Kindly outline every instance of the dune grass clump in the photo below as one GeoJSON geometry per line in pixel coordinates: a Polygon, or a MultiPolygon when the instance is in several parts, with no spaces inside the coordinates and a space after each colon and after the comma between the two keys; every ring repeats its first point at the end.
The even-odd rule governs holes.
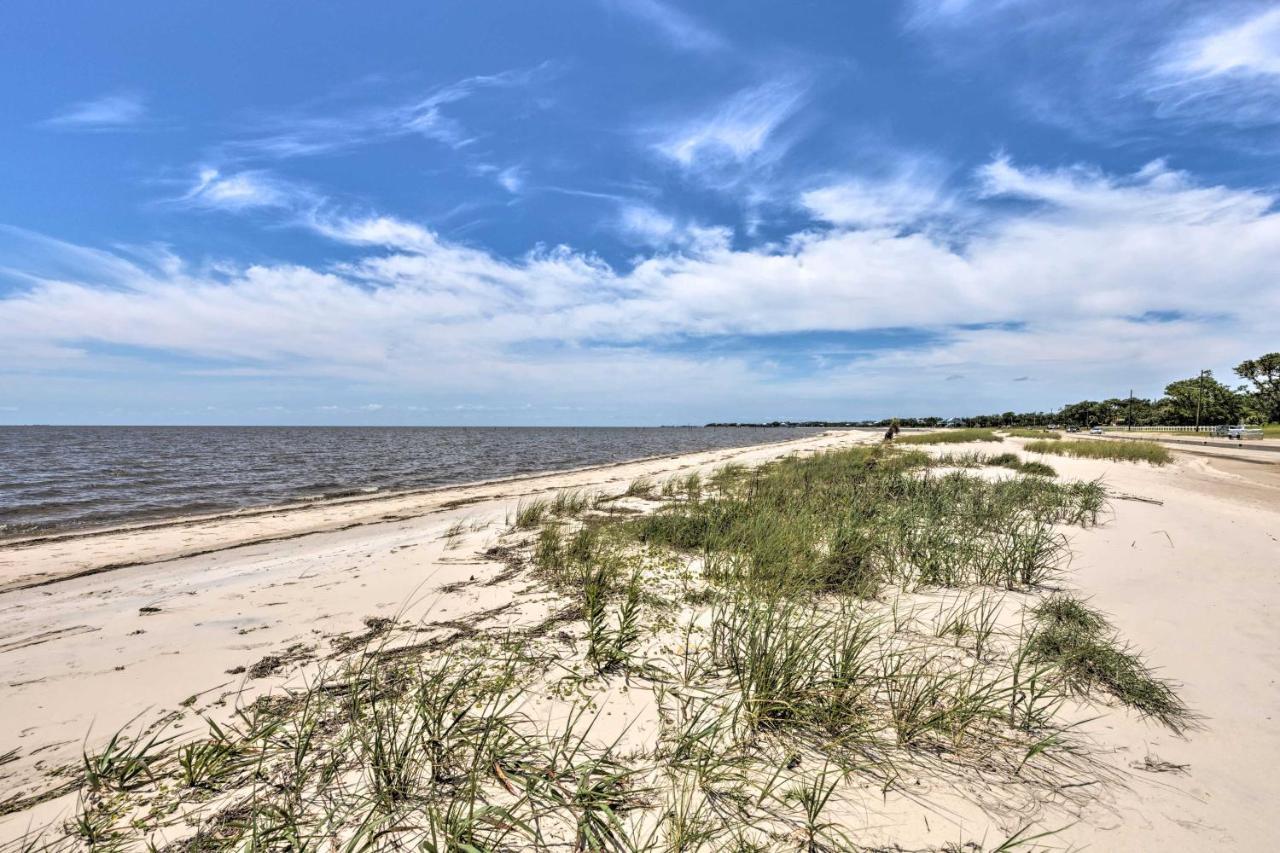
{"type": "Polygon", "coordinates": [[[595,496],[580,490],[561,490],[554,496],[547,510],[556,517],[573,517],[579,515],[593,505],[595,496]]]}
{"type": "Polygon", "coordinates": [[[963,443],[984,441],[999,442],[1003,438],[992,430],[985,428],[965,428],[920,434],[900,435],[894,439],[895,443],[912,445],[917,444],[963,443]]]}
{"type": "Polygon", "coordinates": [[[989,466],[1005,468],[1034,476],[1055,477],[1057,472],[1049,465],[1033,461],[1024,461],[1015,453],[1007,452],[993,455],[972,451],[949,453],[934,458],[932,464],[941,467],[974,468],[989,466]]]}
{"type": "Polygon", "coordinates": [[[1007,428],[1002,431],[1012,437],[1051,440],[1058,440],[1062,438],[1062,433],[1053,430],[1037,428],[1007,428]]]}
{"type": "Polygon", "coordinates": [[[933,459],[933,464],[942,467],[971,468],[979,468],[985,466],[990,458],[988,454],[976,451],[961,451],[942,454],[933,459]]]}
{"type": "Polygon", "coordinates": [[[1106,496],[1097,484],[1059,485],[1038,477],[990,481],[958,472],[934,477],[929,455],[860,448],[785,460],[760,468],[700,500],[669,503],[656,512],[630,521],[626,530],[639,541],[701,556],[704,576],[722,586],[746,588],[768,596],[820,592],[873,598],[890,584],[903,589],[989,584],[1004,587],[1040,585],[1052,577],[1066,556],[1064,541],[1051,527],[1058,523],[1094,524],[1106,496]]]}
{"type": "Polygon", "coordinates": [[[848,605],[831,612],[821,612],[802,600],[777,601],[738,599],[715,610],[710,651],[714,665],[726,674],[741,704],[742,717],[753,730],[818,736],[834,740],[846,749],[872,746],[877,731],[887,727],[899,745],[912,747],[936,738],[957,747],[991,721],[1003,717],[1009,686],[998,672],[980,675],[957,672],[943,653],[915,647],[889,648],[881,643],[881,623],[848,605]]]}
{"type": "Polygon", "coordinates": [[[1037,629],[1028,646],[1034,659],[1056,664],[1070,688],[1082,694],[1098,688],[1145,716],[1152,717],[1177,732],[1185,730],[1192,722],[1191,714],[1170,682],[1156,677],[1142,659],[1141,655],[1122,643],[1106,618],[1077,599],[1065,594],[1057,594],[1043,601],[1033,609],[1037,629]]]}
{"type": "Polygon", "coordinates": [[[624,494],[630,497],[635,497],[648,498],[652,496],[655,490],[655,485],[650,477],[645,476],[641,476],[632,480],[629,484],[624,494]]]}
{"type": "Polygon", "coordinates": [[[549,502],[543,499],[534,499],[527,501],[521,500],[517,505],[513,527],[520,530],[535,530],[551,512],[551,506],[549,502]]]}
{"type": "Polygon", "coordinates": [[[1078,439],[1074,440],[1047,441],[1043,440],[1029,442],[1023,447],[1027,452],[1038,453],[1049,453],[1083,458],[1138,462],[1146,462],[1157,466],[1167,464],[1174,460],[1170,451],[1156,442],[1142,441],[1098,440],[1078,439]]]}
{"type": "Polygon", "coordinates": [[[987,459],[985,464],[992,466],[1009,468],[1013,470],[1019,470],[1021,466],[1021,460],[1016,453],[1005,452],[1000,454],[993,455],[987,459]]]}

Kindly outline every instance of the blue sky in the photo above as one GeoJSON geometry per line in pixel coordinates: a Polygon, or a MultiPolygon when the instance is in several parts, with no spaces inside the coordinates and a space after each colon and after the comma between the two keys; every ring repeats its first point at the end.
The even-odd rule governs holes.
{"type": "Polygon", "coordinates": [[[0,423],[651,424],[783,418],[851,418],[1053,408],[1080,397],[1159,393],[1165,381],[1280,348],[1280,9],[1267,3],[921,0],[914,2],[677,3],[673,0],[587,0],[529,3],[44,3],[10,0],[0,19],[0,423]]]}

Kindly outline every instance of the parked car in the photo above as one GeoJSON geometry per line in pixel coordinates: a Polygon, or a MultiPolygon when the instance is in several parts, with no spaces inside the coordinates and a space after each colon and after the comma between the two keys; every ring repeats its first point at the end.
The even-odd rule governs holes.
{"type": "Polygon", "coordinates": [[[1094,435],[1103,435],[1103,428],[1100,426],[1094,426],[1089,429],[1089,434],[1094,435]]]}
{"type": "Polygon", "coordinates": [[[1079,427],[1074,426],[1070,426],[1066,428],[1066,432],[1071,433],[1079,433],[1079,427]]]}

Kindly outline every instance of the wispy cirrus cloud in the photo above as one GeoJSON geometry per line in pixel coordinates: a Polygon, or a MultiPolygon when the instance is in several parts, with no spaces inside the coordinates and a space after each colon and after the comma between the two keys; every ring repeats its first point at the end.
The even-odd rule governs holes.
{"type": "Polygon", "coordinates": [[[278,177],[264,170],[249,170],[227,173],[213,167],[202,167],[192,187],[176,201],[194,207],[235,212],[261,208],[292,208],[304,204],[315,204],[319,197],[308,189],[278,177]]]}
{"type": "Polygon", "coordinates": [[[1156,54],[1140,85],[1144,96],[1155,104],[1161,115],[1182,120],[1223,123],[1243,127],[1280,126],[1280,9],[1267,4],[1243,14],[1229,6],[1178,31],[1156,54]]]}
{"type": "Polygon", "coordinates": [[[1006,156],[1001,156],[977,170],[981,193],[989,197],[1014,198],[1043,203],[1045,213],[1101,225],[1114,220],[1196,224],[1255,221],[1268,215],[1276,203],[1276,197],[1257,190],[1199,185],[1189,173],[1172,169],[1161,159],[1149,163],[1132,175],[1110,176],[1096,168],[1084,165],[1048,170],[1018,167],[1006,156]]]}
{"type": "Polygon", "coordinates": [[[701,52],[719,51],[728,48],[728,42],[720,35],[685,12],[662,0],[605,0],[608,6],[623,12],[650,25],[671,44],[680,49],[701,52]]]}
{"type": "Polygon", "coordinates": [[[551,63],[544,63],[536,67],[470,77],[433,89],[424,95],[378,106],[341,110],[318,111],[313,109],[275,118],[261,124],[257,131],[221,146],[226,159],[258,158],[283,159],[323,155],[400,138],[421,137],[455,149],[464,148],[475,141],[477,132],[449,113],[449,107],[471,98],[484,91],[513,90],[529,86],[550,72],[551,63]]]}
{"type": "Polygon", "coordinates": [[[1014,11],[1025,10],[1039,3],[1043,4],[1044,0],[916,0],[908,4],[908,24],[915,26],[943,26],[962,25],[981,19],[988,19],[1014,11]]]}
{"type": "Polygon", "coordinates": [[[1119,4],[1098,0],[1056,5],[1042,0],[917,0],[906,20],[907,30],[933,46],[939,61],[960,65],[1002,81],[1015,73],[1019,83],[1008,92],[1036,120],[1066,128],[1089,141],[1123,142],[1150,136],[1156,131],[1192,134],[1209,127],[1232,131],[1215,137],[1215,144],[1275,151],[1277,143],[1249,132],[1280,127],[1280,12],[1273,3],[1239,0],[1216,3],[1145,0],[1119,4]]]}
{"type": "Polygon", "coordinates": [[[1197,32],[1184,36],[1169,50],[1168,71],[1189,78],[1207,79],[1235,74],[1266,78],[1280,76],[1280,8],[1273,7],[1240,19],[1224,21],[1212,18],[1196,27],[1197,32]]]}
{"type": "Polygon", "coordinates": [[[903,156],[888,168],[871,174],[842,176],[801,193],[799,203],[819,220],[840,226],[861,228],[904,227],[924,221],[955,214],[957,204],[945,189],[945,172],[936,164],[923,159],[903,156]]]}
{"type": "Polygon", "coordinates": [[[787,143],[779,138],[779,129],[806,104],[809,87],[807,80],[794,76],[771,81],[738,91],[708,111],[692,117],[678,120],[658,129],[653,149],[664,158],[689,171],[708,169],[713,170],[775,159],[784,152],[787,143]]]}
{"type": "Polygon", "coordinates": [[[80,131],[118,131],[134,128],[144,123],[148,118],[148,110],[144,98],[136,93],[123,92],[108,94],[96,98],[75,103],[43,122],[43,126],[54,129],[80,131]]]}
{"type": "Polygon", "coordinates": [[[472,167],[471,171],[475,174],[490,178],[499,186],[512,195],[519,195],[525,188],[528,176],[526,168],[519,164],[503,167],[490,163],[480,163],[472,167]]]}

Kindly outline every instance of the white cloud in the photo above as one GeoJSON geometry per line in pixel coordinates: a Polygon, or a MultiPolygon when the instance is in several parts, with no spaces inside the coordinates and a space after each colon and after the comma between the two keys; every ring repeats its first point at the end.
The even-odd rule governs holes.
{"type": "Polygon", "coordinates": [[[1187,36],[1172,48],[1167,67],[1169,72],[1186,77],[1215,77],[1236,73],[1266,77],[1280,77],[1280,7],[1274,7],[1238,22],[1221,24],[1212,21],[1210,31],[1187,36]]]}
{"type": "Polygon", "coordinates": [[[532,68],[469,77],[450,84],[438,86],[422,96],[376,107],[320,112],[313,110],[274,117],[245,138],[227,144],[223,153],[228,158],[259,157],[281,159],[321,155],[393,139],[419,136],[459,150],[475,142],[476,134],[447,112],[448,107],[486,91],[519,89],[531,85],[546,74],[551,66],[545,63],[532,68]]]}
{"type": "Polygon", "coordinates": [[[126,129],[142,123],[147,117],[147,107],[141,96],[133,93],[114,93],[71,105],[64,111],[44,122],[45,126],[62,129],[97,131],[126,129]]]}
{"type": "Polygon", "coordinates": [[[675,123],[659,132],[661,137],[654,147],[664,157],[687,169],[705,166],[715,167],[727,164],[742,164],[768,154],[777,156],[780,152],[769,148],[780,126],[805,103],[808,88],[796,79],[782,79],[739,91],[707,114],[675,123]]]}
{"type": "MultiPolygon", "coordinates": [[[[964,26],[987,22],[998,17],[1021,12],[1032,6],[1045,5],[1045,0],[915,0],[908,4],[909,12],[907,21],[910,26],[918,28],[964,26]]],[[[1020,17],[1030,20],[1052,16],[1027,14],[1020,17]]]]}
{"type": "Polygon", "coordinates": [[[305,199],[313,198],[312,194],[302,188],[259,170],[248,170],[226,175],[214,167],[204,167],[199,170],[196,182],[181,198],[181,202],[198,207],[231,211],[242,211],[257,208],[285,208],[293,206],[305,199]]]}
{"type": "Polygon", "coordinates": [[[998,86],[1017,81],[1008,92],[1035,120],[1066,129],[1087,140],[1127,144],[1173,134],[1196,135],[1195,145],[1275,152],[1275,138],[1255,131],[1280,127],[1280,12],[1272,1],[1236,0],[1216,3],[1161,0],[1122,3],[1088,0],[1072,3],[1050,3],[1045,0],[915,0],[906,19],[907,28],[931,49],[933,59],[998,86]]]}
{"type": "Polygon", "coordinates": [[[941,178],[921,169],[905,168],[888,177],[850,177],[803,193],[800,198],[801,204],[820,220],[838,225],[863,228],[904,226],[950,213],[954,203],[943,194],[941,178]]]}
{"type": "Polygon", "coordinates": [[[377,216],[362,218],[327,217],[318,215],[309,221],[309,225],[320,234],[334,240],[353,245],[383,247],[418,254],[427,254],[435,251],[441,247],[435,234],[425,227],[386,216],[377,216]]]}
{"type": "Polygon", "coordinates": [[[525,184],[526,179],[524,171],[520,166],[512,166],[498,172],[496,176],[497,182],[511,194],[519,194],[522,190],[525,184]]]}
{"type": "Polygon", "coordinates": [[[1185,121],[1212,122],[1248,128],[1280,125],[1280,8],[1268,7],[1253,15],[1242,18],[1227,7],[1227,11],[1197,21],[1177,33],[1152,61],[1150,70],[1141,78],[1138,87],[1145,98],[1154,103],[1161,116],[1185,121]]]}
{"type": "Polygon", "coordinates": [[[609,5],[652,25],[673,45],[682,49],[701,52],[718,51],[727,48],[727,43],[723,38],[684,12],[660,0],[610,0],[609,5]]]}
{"type": "Polygon", "coordinates": [[[622,210],[619,219],[619,228],[626,234],[648,244],[664,244],[669,242],[678,229],[674,218],[662,213],[651,207],[640,205],[629,205],[622,210]]]}
{"type": "Polygon", "coordinates": [[[981,190],[996,201],[982,227],[962,236],[846,227],[798,234],[781,244],[736,251],[727,240],[683,250],[673,242],[686,227],[675,217],[639,207],[629,214],[634,228],[670,245],[625,271],[563,246],[508,259],[443,239],[422,225],[385,216],[313,217],[309,227],[345,244],[371,250],[356,260],[322,269],[280,264],[198,273],[166,263],[158,268],[87,250],[55,270],[32,255],[24,286],[0,298],[0,361],[12,372],[120,370],[121,361],[91,354],[98,343],[211,360],[215,365],[369,388],[349,405],[383,397],[386,387],[430,401],[450,395],[489,395],[475,403],[509,402],[513,391],[556,405],[576,405],[589,395],[637,413],[656,400],[701,408],[810,402],[829,414],[837,403],[915,398],[936,410],[954,399],[959,411],[1014,405],[1013,393],[1071,396],[1110,387],[1176,376],[1197,364],[1225,370],[1238,359],[1273,347],[1280,330],[1280,216],[1271,197],[1255,191],[1205,186],[1158,163],[1128,177],[1088,169],[1036,170],[1000,158],[981,171],[981,190]],[[884,351],[856,362],[790,373],[767,357],[665,349],[664,342],[705,337],[900,328],[933,329],[937,342],[884,351]],[[1174,312],[1172,323],[1135,320],[1152,311],[1174,312]],[[1012,385],[1023,374],[1037,381],[1012,385]]]}
{"type": "Polygon", "coordinates": [[[1131,176],[1113,178],[1087,166],[1053,170],[1019,169],[1006,157],[1000,157],[978,171],[983,191],[988,196],[1014,197],[1044,203],[1063,215],[1099,223],[1114,220],[1179,223],[1248,222],[1262,217],[1275,202],[1275,198],[1258,191],[1198,186],[1187,172],[1169,169],[1163,161],[1153,161],[1131,176]]]}
{"type": "Polygon", "coordinates": [[[628,203],[621,208],[616,226],[624,238],[638,244],[663,250],[680,249],[692,254],[702,254],[727,247],[732,238],[732,229],[720,226],[707,226],[681,220],[643,204],[628,203]]]}

